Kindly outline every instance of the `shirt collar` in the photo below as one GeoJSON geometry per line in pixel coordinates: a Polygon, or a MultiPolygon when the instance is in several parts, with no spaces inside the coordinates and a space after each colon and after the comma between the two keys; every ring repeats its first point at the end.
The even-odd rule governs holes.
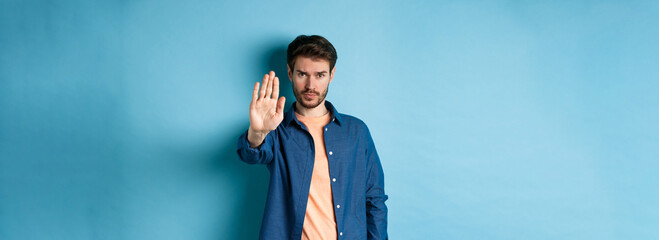
{"type": "MultiPolygon", "coordinates": [[[[299,121],[295,115],[295,102],[293,102],[293,104],[288,111],[284,114],[284,118],[283,123],[284,123],[287,128],[289,124],[294,121],[300,125],[303,123],[299,122],[299,121]]],[[[329,111],[332,117],[332,121],[338,122],[336,123],[340,126],[342,122],[341,115],[329,101],[325,100],[325,105],[326,107],[329,111]]]]}

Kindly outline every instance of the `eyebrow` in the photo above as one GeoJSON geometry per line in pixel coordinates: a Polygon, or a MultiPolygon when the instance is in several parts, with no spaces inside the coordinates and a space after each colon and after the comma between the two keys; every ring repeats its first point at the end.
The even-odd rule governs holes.
{"type": "MultiPolygon", "coordinates": [[[[303,73],[307,74],[307,72],[299,70],[295,70],[299,73],[303,73]]],[[[327,74],[327,71],[320,71],[322,72],[317,72],[318,75],[318,73],[327,74]]]]}

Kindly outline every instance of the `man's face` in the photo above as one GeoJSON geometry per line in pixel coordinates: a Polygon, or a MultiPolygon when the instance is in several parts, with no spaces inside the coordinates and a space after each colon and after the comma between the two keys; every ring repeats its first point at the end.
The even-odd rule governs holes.
{"type": "Polygon", "coordinates": [[[311,109],[316,107],[324,101],[327,94],[329,84],[333,78],[335,68],[330,72],[329,60],[321,59],[313,59],[308,57],[298,56],[296,59],[293,70],[289,65],[288,68],[288,74],[293,86],[293,91],[297,101],[302,107],[311,109]]]}

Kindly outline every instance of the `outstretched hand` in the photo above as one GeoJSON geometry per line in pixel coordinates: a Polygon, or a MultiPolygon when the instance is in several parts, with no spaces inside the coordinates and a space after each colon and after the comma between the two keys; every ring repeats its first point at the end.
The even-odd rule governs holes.
{"type": "Polygon", "coordinates": [[[268,133],[276,128],[283,121],[283,111],[285,103],[285,97],[279,97],[279,80],[274,71],[270,71],[269,74],[264,75],[263,82],[259,91],[259,82],[255,82],[252,99],[249,110],[250,125],[247,136],[251,146],[256,147],[260,146],[268,133]]]}

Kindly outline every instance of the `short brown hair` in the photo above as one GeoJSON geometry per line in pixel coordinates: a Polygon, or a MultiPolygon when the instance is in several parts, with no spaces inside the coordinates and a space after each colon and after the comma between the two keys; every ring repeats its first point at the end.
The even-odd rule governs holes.
{"type": "Polygon", "coordinates": [[[335,49],[329,41],[323,37],[318,35],[313,35],[309,36],[305,35],[299,35],[288,45],[287,54],[287,64],[293,72],[296,57],[300,56],[309,57],[313,59],[324,59],[328,61],[330,65],[330,73],[335,65],[337,58],[337,54],[335,49]]]}

